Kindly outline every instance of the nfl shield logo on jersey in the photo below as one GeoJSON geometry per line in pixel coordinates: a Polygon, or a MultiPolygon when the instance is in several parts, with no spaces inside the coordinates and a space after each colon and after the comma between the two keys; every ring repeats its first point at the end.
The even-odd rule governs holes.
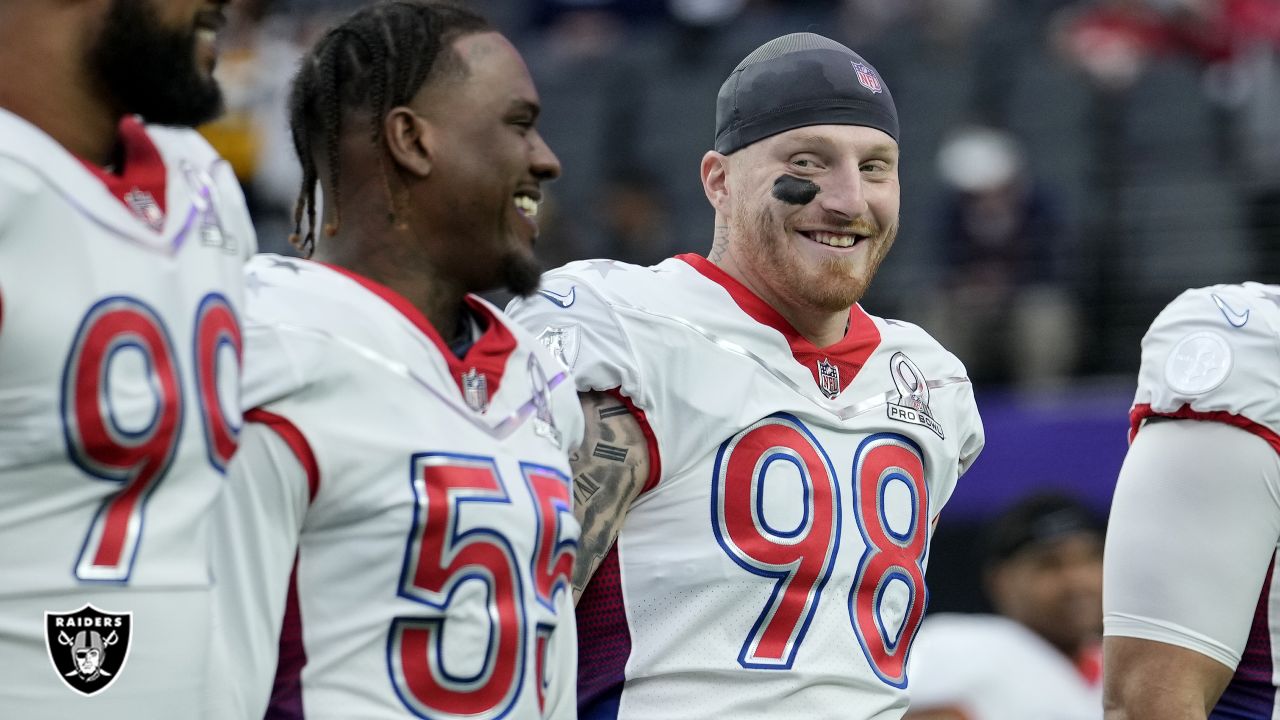
{"type": "Polygon", "coordinates": [[[902,352],[897,352],[890,359],[890,368],[891,376],[899,396],[897,400],[887,406],[888,419],[920,425],[931,430],[941,438],[945,438],[943,427],[933,418],[930,406],[930,390],[928,382],[920,368],[902,352]]]}
{"type": "Polygon", "coordinates": [[[840,386],[839,369],[834,365],[824,358],[817,363],[819,386],[826,397],[833,400],[840,392],[840,386]]]}
{"type": "Polygon", "coordinates": [[[92,696],[106,689],[115,681],[128,659],[132,624],[132,612],[114,613],[102,611],[88,604],[76,611],[65,613],[45,612],[46,644],[50,659],[57,674],[70,689],[84,696],[92,696]]]}
{"type": "Polygon", "coordinates": [[[857,76],[859,83],[874,93],[881,93],[883,89],[879,79],[871,68],[864,64],[853,61],[851,63],[857,76]]]}
{"type": "Polygon", "coordinates": [[[462,375],[462,380],[465,402],[474,412],[484,413],[488,410],[489,400],[486,376],[472,367],[462,375]]]}
{"type": "Polygon", "coordinates": [[[165,219],[164,213],[150,193],[144,190],[134,188],[124,195],[124,200],[137,217],[157,232],[163,229],[165,219]]]}

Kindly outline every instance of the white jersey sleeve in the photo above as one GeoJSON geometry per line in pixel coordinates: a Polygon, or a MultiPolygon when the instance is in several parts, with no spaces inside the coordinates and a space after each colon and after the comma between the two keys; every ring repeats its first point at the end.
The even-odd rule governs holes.
{"type": "Polygon", "coordinates": [[[638,362],[630,340],[617,318],[614,310],[590,285],[576,281],[572,276],[562,276],[552,273],[543,278],[542,291],[528,298],[517,298],[508,305],[507,313],[528,328],[541,328],[539,338],[573,373],[579,392],[617,389],[642,408],[648,405],[642,397],[643,380],[638,362]]]}
{"type": "Polygon", "coordinates": [[[308,502],[308,470],[283,435],[259,418],[245,422],[238,450],[228,469],[225,489],[215,510],[215,525],[222,536],[235,541],[215,543],[213,571],[218,590],[215,603],[216,651],[224,654],[235,674],[230,690],[213,694],[210,717],[256,719],[264,715],[275,674],[281,625],[289,579],[308,502]]]}
{"type": "Polygon", "coordinates": [[[1280,375],[1275,370],[1280,357],[1280,288],[1252,283],[1241,285],[1222,285],[1186,291],[1160,312],[1142,341],[1142,361],[1132,414],[1135,433],[1142,420],[1152,416],[1210,419],[1233,423],[1262,435],[1280,433],[1280,375]]]}
{"type": "Polygon", "coordinates": [[[1112,507],[1105,553],[1104,598],[1104,633],[1169,643],[1201,653],[1234,669],[1239,664],[1280,531],[1280,457],[1262,438],[1224,423],[1181,420],[1149,423],[1135,438],[1120,475],[1112,507]]]}
{"type": "Polygon", "coordinates": [[[1156,319],[1143,340],[1139,384],[1131,414],[1133,441],[1116,488],[1106,548],[1104,598],[1106,633],[1160,641],[1186,647],[1235,668],[1247,643],[1255,607],[1267,608],[1271,601],[1260,594],[1268,584],[1268,567],[1280,536],[1280,435],[1280,375],[1276,371],[1280,342],[1280,287],[1248,283],[1190,290],[1177,297],[1156,319]],[[1165,418],[1187,422],[1154,422],[1165,418]]]}

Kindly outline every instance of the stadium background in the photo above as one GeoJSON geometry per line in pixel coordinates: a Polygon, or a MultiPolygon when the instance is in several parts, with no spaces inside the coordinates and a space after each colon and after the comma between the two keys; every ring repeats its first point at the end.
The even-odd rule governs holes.
{"type": "MultiPolygon", "coordinates": [[[[565,174],[546,191],[539,252],[549,267],[577,258],[604,257],[643,263],[709,247],[712,217],[698,181],[698,159],[712,144],[716,91],[736,62],[761,42],[788,31],[816,31],[850,45],[876,66],[894,95],[902,121],[902,224],[899,239],[863,304],[874,314],[916,322],[950,343],[970,368],[987,430],[988,448],[957,489],[940,522],[930,562],[931,610],[981,610],[979,529],[984,521],[1027,492],[1065,489],[1105,513],[1126,444],[1127,417],[1143,330],[1163,305],[1186,287],[1280,276],[1280,139],[1280,0],[475,0],[469,4],[483,12],[521,49],[542,95],[541,131],[562,162],[565,174]],[[987,308],[983,324],[970,312],[946,314],[959,308],[987,308]]],[[[204,132],[233,162],[250,198],[263,250],[285,252],[298,180],[283,109],[297,56],[331,18],[360,4],[349,0],[235,0],[220,71],[230,112],[204,132]]]]}

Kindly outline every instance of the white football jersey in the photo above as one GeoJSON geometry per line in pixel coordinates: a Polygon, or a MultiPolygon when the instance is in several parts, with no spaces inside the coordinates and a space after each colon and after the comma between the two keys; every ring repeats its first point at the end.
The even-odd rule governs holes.
{"type": "Polygon", "coordinates": [[[1117,487],[1108,535],[1104,588],[1105,634],[1149,639],[1186,647],[1236,669],[1211,718],[1280,718],[1275,668],[1280,667],[1280,638],[1275,619],[1280,616],[1280,583],[1275,582],[1275,556],[1280,525],[1280,473],[1276,455],[1280,442],[1280,286],[1247,283],[1186,290],[1160,313],[1144,337],[1138,387],[1131,414],[1133,444],[1117,487]],[[1191,445],[1207,445],[1196,457],[1173,461],[1176,467],[1159,467],[1159,458],[1191,445]],[[1151,424],[1163,418],[1208,422],[1151,424]],[[1226,430],[1223,425],[1244,430],[1249,436],[1226,430]]]}
{"type": "MultiPolygon", "coordinates": [[[[1029,628],[1011,619],[995,615],[971,615],[944,613],[926,619],[913,649],[910,664],[912,710],[951,708],[960,710],[968,720],[1103,720],[1101,684],[1096,677],[1087,677],[1078,666],[1029,628]]],[[[1100,651],[1095,660],[1088,668],[1100,667],[1100,651]]]]}
{"type": "Polygon", "coordinates": [[[269,718],[574,718],[575,638],[570,581],[579,531],[572,509],[567,449],[580,443],[583,416],[566,369],[529,334],[478,297],[466,301],[488,326],[461,360],[447,347],[422,314],[394,291],[341,269],[309,261],[260,254],[247,268],[248,314],[245,325],[246,443],[233,463],[219,524],[247,543],[239,556],[220,556],[217,568],[244,590],[228,592],[221,619],[232,654],[246,652],[244,716],[259,717],[270,693],[269,718]],[[269,677],[275,665],[261,644],[279,637],[281,654],[274,692],[269,677]]]}
{"type": "Polygon", "coordinates": [[[19,718],[199,717],[191,702],[204,692],[209,669],[211,575],[208,514],[222,485],[224,468],[237,443],[243,262],[255,251],[255,238],[239,187],[229,167],[195,131],[145,126],[132,117],[120,123],[124,162],[120,176],[84,164],[38,128],[0,109],[0,577],[0,652],[6,680],[0,684],[0,716],[19,718]],[[68,665],[75,654],[89,651],[84,642],[97,646],[99,667],[68,665]],[[57,617],[90,606],[80,618],[57,617]]]}
{"type": "MultiPolygon", "coordinates": [[[[572,263],[545,276],[540,295],[511,304],[511,315],[533,330],[572,367],[579,390],[618,390],[649,435],[653,478],[629,511],[617,541],[578,604],[580,651],[579,713],[584,718],[898,718],[907,706],[906,657],[925,607],[924,572],[932,523],[982,445],[984,435],[963,365],[917,327],[852,310],[847,338],[823,350],[811,345],[760,299],[700,255],[683,255],[647,268],[600,260],[572,263]]],[[[623,453],[602,443],[592,453],[623,453]]]]}

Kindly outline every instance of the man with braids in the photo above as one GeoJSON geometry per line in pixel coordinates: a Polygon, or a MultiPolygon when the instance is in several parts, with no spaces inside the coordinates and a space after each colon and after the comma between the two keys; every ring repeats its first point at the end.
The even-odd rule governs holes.
{"type": "Polygon", "coordinates": [[[200,718],[192,699],[220,690],[224,670],[211,664],[213,586],[209,513],[223,485],[222,471],[236,445],[243,264],[257,244],[243,198],[229,166],[190,128],[218,115],[222,96],[212,76],[225,0],[0,0],[0,668],[0,716],[7,718],[200,718]],[[86,632],[100,635],[109,648],[92,674],[77,673],[71,640],[86,632]]]}
{"type": "Polygon", "coordinates": [[[587,418],[586,441],[572,458],[582,535],[577,568],[580,718],[793,718],[900,719],[909,701],[905,660],[925,607],[924,571],[933,524],[956,483],[983,446],[982,429],[964,366],[916,326],[870,315],[857,304],[897,234],[899,204],[898,118],[890,93],[873,67],[853,51],[825,37],[801,32],[767,42],[742,61],[719,90],[715,147],[701,159],[702,186],[717,215],[710,255],[682,255],[647,268],[594,259],[549,272],[537,297],[515,301],[509,310],[572,366],[587,418]]]}
{"type": "Polygon", "coordinates": [[[536,289],[540,271],[532,254],[540,183],[559,176],[559,163],[535,128],[539,99],[524,63],[510,43],[469,10],[432,2],[383,1],[360,10],[327,33],[303,60],[292,95],[292,129],[306,175],[299,207],[300,243],[318,262],[262,255],[247,268],[245,427],[218,522],[231,540],[214,570],[234,589],[222,609],[227,651],[244,659],[245,684],[226,716],[260,717],[265,704],[270,718],[574,718],[575,638],[569,585],[579,528],[572,514],[567,449],[581,438],[581,411],[566,369],[529,334],[472,293],[502,286],[519,295],[536,289]],[[316,220],[316,183],[325,197],[322,220],[316,220]]]}

